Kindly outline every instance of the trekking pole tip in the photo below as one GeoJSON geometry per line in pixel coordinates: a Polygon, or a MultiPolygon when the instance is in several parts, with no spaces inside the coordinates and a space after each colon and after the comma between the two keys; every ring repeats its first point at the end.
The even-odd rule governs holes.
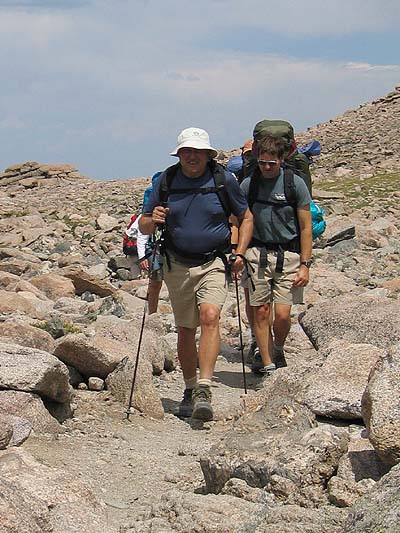
{"type": "Polygon", "coordinates": [[[126,417],[129,421],[129,417],[132,413],[133,415],[134,409],[132,407],[128,407],[125,412],[126,413],[126,417]]]}

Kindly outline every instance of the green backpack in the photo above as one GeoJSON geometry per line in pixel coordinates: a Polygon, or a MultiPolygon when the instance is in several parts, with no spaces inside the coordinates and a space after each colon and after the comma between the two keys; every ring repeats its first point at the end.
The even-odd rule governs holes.
{"type": "MultiPolygon", "coordinates": [[[[294,138],[294,130],[292,126],[289,122],[282,120],[269,120],[265,119],[256,124],[253,131],[253,137],[255,141],[259,141],[267,135],[280,138],[284,140],[288,153],[294,138]]],[[[284,167],[289,169],[302,178],[306,184],[311,195],[312,193],[312,188],[311,173],[309,167],[309,162],[306,156],[296,150],[290,157],[285,158],[284,167]]],[[[258,166],[257,159],[254,153],[251,158],[244,164],[244,177],[250,176],[258,166]]]]}

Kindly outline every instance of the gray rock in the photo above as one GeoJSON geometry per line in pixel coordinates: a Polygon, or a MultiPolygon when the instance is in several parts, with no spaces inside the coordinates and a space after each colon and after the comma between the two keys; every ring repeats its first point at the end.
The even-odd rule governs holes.
{"type": "Polygon", "coordinates": [[[9,390],[7,391],[0,391],[0,414],[9,415],[13,415],[28,420],[36,434],[47,433],[57,434],[63,432],[64,430],[54,417],[50,415],[39,395],[28,393],[9,390]]]}
{"type": "Polygon", "coordinates": [[[43,397],[51,399],[61,403],[70,401],[71,391],[68,379],[68,370],[65,365],[54,356],[43,351],[12,344],[0,343],[0,388],[17,390],[27,392],[33,392],[38,394],[43,397]]]}
{"type": "Polygon", "coordinates": [[[127,346],[116,340],[97,335],[91,338],[87,337],[83,334],[70,334],[63,337],[57,341],[54,353],[57,357],[65,363],[74,367],[85,377],[95,376],[103,379],[114,370],[118,363],[125,357],[129,356],[130,352],[127,346]]]}
{"type": "Polygon", "coordinates": [[[62,268],[62,274],[73,281],[76,295],[80,295],[87,291],[88,291],[101,297],[104,297],[112,295],[116,292],[116,288],[112,286],[109,282],[98,278],[88,273],[88,272],[77,266],[73,266],[69,267],[62,268]]]}
{"type": "Polygon", "coordinates": [[[367,494],[379,479],[389,471],[389,467],[383,463],[375,451],[367,438],[363,437],[365,430],[354,432],[351,432],[348,452],[341,457],[336,475],[331,478],[328,483],[328,492],[330,502],[340,507],[348,507],[353,505],[362,495],[367,494]]]}
{"type": "Polygon", "coordinates": [[[1,414],[0,417],[0,450],[6,449],[12,439],[13,433],[13,427],[9,419],[6,415],[1,414]]]}
{"type": "Polygon", "coordinates": [[[44,309],[41,301],[37,299],[37,301],[33,301],[32,297],[33,295],[29,293],[25,293],[25,295],[8,291],[0,290],[0,314],[10,315],[19,313],[34,318],[43,320],[46,316],[46,309],[44,309]]]}
{"type": "Polygon", "coordinates": [[[30,281],[33,285],[41,290],[50,299],[55,301],[62,297],[71,297],[75,295],[75,289],[73,284],[71,280],[67,278],[54,273],[50,273],[48,274],[44,274],[37,276],[31,278],[30,281]]]}
{"type": "Polygon", "coordinates": [[[295,504],[308,507],[326,502],[326,497],[324,493],[325,484],[335,472],[341,455],[347,450],[348,434],[344,431],[338,431],[333,428],[317,428],[314,416],[310,410],[296,400],[299,390],[299,384],[294,374],[287,369],[275,373],[261,395],[262,402],[249,404],[248,410],[226,435],[220,443],[213,446],[208,455],[202,457],[200,462],[208,491],[218,493],[230,478],[244,479],[249,486],[263,488],[287,504],[295,504]]]}
{"type": "Polygon", "coordinates": [[[94,377],[90,377],[88,381],[88,386],[89,390],[96,391],[102,391],[104,388],[104,380],[100,379],[102,378],[94,377]]]}
{"type": "Polygon", "coordinates": [[[369,432],[369,438],[376,451],[383,461],[391,465],[396,464],[400,462],[400,344],[397,344],[384,359],[379,360],[377,364],[371,373],[369,381],[362,400],[362,415],[369,432]]]}
{"type": "Polygon", "coordinates": [[[67,531],[73,533],[92,533],[109,530],[107,517],[104,507],[87,487],[75,476],[69,475],[64,470],[56,470],[39,463],[29,454],[21,448],[11,448],[0,453],[0,522],[5,531],[17,531],[21,533],[34,533],[58,531],[67,531]]]}
{"type": "Polygon", "coordinates": [[[398,318],[400,311],[400,301],[384,298],[372,297],[367,294],[363,294],[356,297],[354,295],[335,298],[329,301],[318,303],[314,305],[299,316],[299,322],[312,343],[318,349],[327,345],[330,341],[336,338],[345,340],[351,343],[366,343],[383,348],[387,348],[400,341],[400,322],[398,318]]]}
{"type": "MultiPolygon", "coordinates": [[[[152,375],[152,368],[150,362],[144,359],[140,359],[138,367],[131,407],[154,418],[160,419],[164,417],[164,410],[159,396],[153,384],[152,375]]],[[[126,406],[128,405],[135,364],[129,358],[125,358],[119,364],[113,372],[106,379],[107,388],[115,398],[126,406]]]]}
{"type": "Polygon", "coordinates": [[[15,318],[16,319],[10,319],[0,324],[0,337],[2,342],[22,345],[27,347],[36,348],[47,352],[52,353],[55,345],[52,337],[48,332],[36,327],[27,324],[26,321],[15,318]]]}
{"type": "MultiPolygon", "coordinates": [[[[165,369],[174,369],[176,365],[175,359],[176,347],[165,338],[166,331],[158,314],[154,314],[146,317],[140,352],[141,356],[151,361],[154,373],[159,374],[165,369]]],[[[117,340],[125,346],[125,353],[132,359],[136,358],[137,344],[140,333],[141,323],[141,316],[139,315],[136,320],[127,320],[112,316],[99,317],[94,324],[95,331],[98,335],[117,340]]]]}
{"type": "Polygon", "coordinates": [[[319,352],[324,356],[325,360],[320,368],[314,376],[312,383],[306,394],[304,401],[313,412],[318,415],[341,419],[361,419],[361,399],[368,381],[369,373],[379,358],[385,355],[385,351],[369,344],[352,344],[346,341],[334,340],[319,352]]]}
{"type": "Polygon", "coordinates": [[[2,415],[12,428],[12,437],[9,443],[9,447],[14,446],[19,446],[27,440],[32,430],[32,425],[29,421],[25,419],[20,417],[7,414],[8,415],[2,415]]]}
{"type": "Polygon", "coordinates": [[[400,494],[399,490],[400,482],[400,465],[396,465],[379,481],[375,485],[368,493],[357,501],[350,511],[344,525],[343,531],[346,533],[364,533],[369,531],[373,532],[398,533],[400,521],[400,494]]]}

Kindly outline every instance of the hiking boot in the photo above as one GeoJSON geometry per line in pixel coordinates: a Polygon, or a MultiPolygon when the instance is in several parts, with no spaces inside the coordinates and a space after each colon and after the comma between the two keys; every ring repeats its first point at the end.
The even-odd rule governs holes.
{"type": "Polygon", "coordinates": [[[213,418],[213,410],[211,404],[212,395],[210,387],[206,385],[198,385],[193,392],[193,409],[192,418],[203,421],[211,421],[213,418]]]}
{"type": "Polygon", "coordinates": [[[262,373],[263,367],[264,369],[264,364],[262,360],[260,352],[258,347],[256,346],[255,350],[254,351],[254,360],[252,364],[251,365],[251,371],[254,373],[262,373]]]}
{"type": "Polygon", "coordinates": [[[250,345],[246,358],[246,364],[248,365],[252,365],[254,361],[254,353],[257,348],[258,350],[257,344],[255,340],[253,340],[250,345]]]}
{"type": "Polygon", "coordinates": [[[284,350],[278,350],[274,345],[273,350],[272,359],[275,364],[276,368],[280,368],[287,367],[287,363],[284,354],[284,350]]]}
{"type": "Polygon", "coordinates": [[[276,369],[275,363],[271,363],[271,364],[265,367],[264,366],[262,371],[263,375],[263,378],[261,382],[257,384],[255,388],[256,388],[257,391],[263,389],[265,384],[268,380],[268,379],[273,373],[276,369]]]}
{"type": "Polygon", "coordinates": [[[185,389],[184,391],[183,398],[178,407],[177,414],[178,417],[183,418],[187,418],[192,416],[193,406],[193,402],[192,397],[193,393],[193,389],[185,389]]]}

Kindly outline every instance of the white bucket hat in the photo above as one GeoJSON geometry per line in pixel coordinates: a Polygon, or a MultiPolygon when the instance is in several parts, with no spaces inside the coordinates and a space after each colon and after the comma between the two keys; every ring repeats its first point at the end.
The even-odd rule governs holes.
{"type": "Polygon", "coordinates": [[[186,147],[198,149],[209,150],[212,158],[216,157],[218,154],[217,150],[210,146],[209,135],[205,130],[198,128],[190,127],[183,130],[179,135],[177,141],[177,146],[174,151],[169,154],[172,156],[178,156],[179,149],[186,147]]]}

